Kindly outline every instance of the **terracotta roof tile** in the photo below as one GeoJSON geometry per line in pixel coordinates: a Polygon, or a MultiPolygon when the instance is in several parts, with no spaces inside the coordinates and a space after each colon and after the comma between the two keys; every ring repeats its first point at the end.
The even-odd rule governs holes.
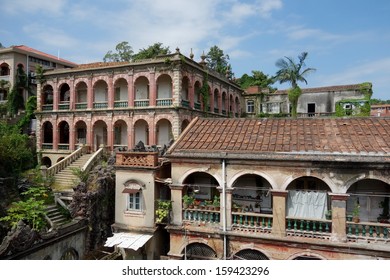
{"type": "Polygon", "coordinates": [[[368,118],[318,118],[296,119],[215,119],[200,118],[193,121],[190,129],[185,132],[175,144],[170,153],[181,152],[202,152],[206,153],[221,152],[262,153],[294,153],[298,152],[327,153],[337,153],[356,154],[363,153],[390,154],[390,118],[366,117],[368,118]]]}

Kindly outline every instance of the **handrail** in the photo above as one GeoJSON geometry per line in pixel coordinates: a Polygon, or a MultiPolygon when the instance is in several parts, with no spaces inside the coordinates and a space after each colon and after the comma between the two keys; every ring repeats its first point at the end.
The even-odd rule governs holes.
{"type": "Polygon", "coordinates": [[[103,156],[104,148],[105,147],[101,147],[100,149],[93,154],[83,166],[81,169],[81,171],[84,171],[89,172],[91,169],[99,159],[103,156]]]}
{"type": "Polygon", "coordinates": [[[82,146],[66,157],[57,163],[47,169],[47,173],[46,174],[50,176],[53,176],[59,172],[64,169],[68,166],[73,162],[79,158],[84,154],[86,153],[86,146],[82,146]]]}

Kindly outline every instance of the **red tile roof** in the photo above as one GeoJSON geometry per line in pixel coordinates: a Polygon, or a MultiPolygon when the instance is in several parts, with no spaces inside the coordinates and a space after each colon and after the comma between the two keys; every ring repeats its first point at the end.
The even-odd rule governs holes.
{"type": "Polygon", "coordinates": [[[18,45],[20,46],[12,46],[13,49],[16,49],[31,53],[34,53],[41,56],[46,57],[50,59],[59,61],[76,66],[77,64],[73,62],[63,59],[59,58],[56,56],[45,53],[27,46],[23,45],[18,45]]]}
{"type": "Polygon", "coordinates": [[[359,118],[327,118],[283,119],[276,118],[260,119],[218,119],[200,118],[194,119],[168,152],[168,156],[180,155],[181,156],[193,154],[195,156],[201,154],[208,154],[208,157],[222,153],[234,154],[238,157],[252,155],[272,157],[279,155],[291,155],[295,156],[304,155],[326,155],[359,156],[372,155],[384,157],[390,162],[390,118],[359,118]]]}

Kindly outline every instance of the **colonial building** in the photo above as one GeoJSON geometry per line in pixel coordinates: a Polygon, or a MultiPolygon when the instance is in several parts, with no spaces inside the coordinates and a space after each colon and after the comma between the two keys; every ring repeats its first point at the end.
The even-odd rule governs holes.
{"type": "Polygon", "coordinates": [[[110,149],[132,149],[140,140],[148,147],[162,147],[178,137],[181,132],[194,117],[205,115],[222,117],[227,116],[235,117],[240,115],[242,89],[222,75],[208,69],[204,59],[199,63],[182,55],[177,48],[176,53],[142,61],[110,63],[97,63],[81,65],[72,69],[58,69],[46,72],[45,77],[46,82],[38,87],[37,102],[37,147],[42,156],[42,163],[51,166],[75,150],[79,144],[88,145],[94,152],[102,145],[110,149]]]}
{"type": "Polygon", "coordinates": [[[351,117],[347,118],[249,119],[220,119],[200,118],[194,119],[165,155],[171,164],[171,182],[172,217],[167,229],[170,235],[170,250],[167,256],[171,259],[269,259],[273,260],[312,259],[390,259],[389,218],[390,175],[390,118],[351,117]]]}
{"type": "Polygon", "coordinates": [[[385,117],[389,117],[390,115],[390,104],[379,104],[377,105],[371,105],[371,116],[385,117]]]}
{"type": "MultiPolygon", "coordinates": [[[[8,94],[11,88],[15,85],[18,71],[22,71],[27,77],[28,86],[29,86],[33,94],[36,93],[36,89],[37,81],[34,79],[35,75],[35,67],[39,65],[46,70],[50,70],[64,68],[72,68],[76,66],[76,64],[52,55],[48,54],[42,52],[24,45],[17,46],[12,46],[8,48],[0,48],[0,79],[1,83],[0,90],[0,102],[6,102],[8,94]]],[[[27,100],[29,94],[25,88],[19,88],[19,94],[22,95],[25,101],[27,100]]]]}
{"type": "MultiPolygon", "coordinates": [[[[360,84],[343,85],[313,88],[303,88],[302,93],[298,100],[297,112],[298,116],[306,117],[340,115],[347,115],[364,114],[369,116],[369,106],[368,112],[364,112],[364,107],[369,105],[369,100],[372,93],[372,85],[369,83],[364,83],[360,84]]],[[[244,94],[245,106],[245,111],[248,117],[252,117],[272,115],[280,115],[288,116],[291,112],[291,106],[288,97],[288,90],[278,90],[271,93],[267,90],[263,90],[256,86],[247,89],[244,94]]]]}

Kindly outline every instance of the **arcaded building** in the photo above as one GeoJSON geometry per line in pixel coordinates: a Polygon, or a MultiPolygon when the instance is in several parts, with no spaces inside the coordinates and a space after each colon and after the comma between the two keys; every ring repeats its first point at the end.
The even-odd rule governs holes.
{"type": "Polygon", "coordinates": [[[59,69],[45,73],[45,82],[39,85],[37,97],[38,102],[37,117],[37,147],[42,156],[42,163],[48,166],[52,165],[76,149],[79,144],[88,145],[94,152],[102,145],[111,150],[117,148],[123,150],[132,149],[140,140],[148,147],[161,147],[176,139],[183,130],[194,117],[206,115],[213,117],[238,117],[241,113],[241,101],[242,89],[224,76],[209,69],[203,59],[200,63],[182,55],[177,48],[176,53],[142,61],[111,63],[96,63],[81,65],[72,69],[59,69]]]}
{"type": "Polygon", "coordinates": [[[351,117],[347,118],[300,118],[222,119],[198,118],[192,121],[186,130],[168,151],[166,157],[171,162],[171,184],[172,217],[167,227],[170,238],[170,250],[166,257],[173,259],[261,259],[279,260],[310,259],[332,260],[349,259],[390,259],[390,215],[389,210],[390,188],[390,119],[375,117],[351,117]]]}

